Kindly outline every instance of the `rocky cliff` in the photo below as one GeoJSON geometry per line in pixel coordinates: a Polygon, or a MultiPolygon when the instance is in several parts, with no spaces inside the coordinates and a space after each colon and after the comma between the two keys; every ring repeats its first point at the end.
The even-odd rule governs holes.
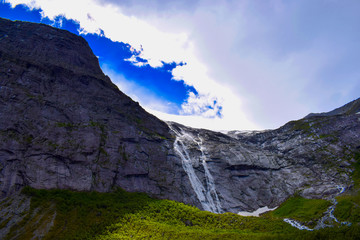
{"type": "Polygon", "coordinates": [[[353,157],[360,147],[360,108],[359,99],[330,114],[312,114],[303,119],[289,123],[279,129],[259,132],[245,132],[233,131],[226,134],[207,130],[190,128],[176,123],[165,123],[145,111],[117,88],[101,71],[98,61],[84,39],[71,33],[44,25],[0,19],[0,186],[3,198],[27,185],[36,188],[56,188],[86,191],[92,190],[104,192],[120,187],[128,191],[141,191],[159,198],[167,198],[191,204],[208,211],[225,212],[251,211],[264,206],[275,207],[291,195],[297,192],[306,197],[315,198],[333,197],[337,193],[339,184],[347,189],[352,186],[351,176],[353,157]]]}
{"type": "Polygon", "coordinates": [[[160,195],[169,187],[160,173],[174,171],[173,163],[166,161],[168,149],[172,144],[166,139],[171,139],[167,125],[145,111],[135,102],[125,95],[102,73],[97,59],[84,39],[68,32],[44,25],[0,19],[0,165],[0,186],[3,197],[25,185],[29,185],[36,188],[65,188],[79,190],[109,191],[115,187],[121,187],[130,191],[142,191],[154,195],[160,195]]]}
{"type": "Polygon", "coordinates": [[[345,106],[354,106],[352,108],[337,114],[325,114],[310,116],[300,120],[291,122],[276,130],[246,132],[232,131],[226,134],[200,129],[193,129],[174,123],[170,125],[177,136],[178,154],[184,156],[184,161],[191,161],[195,173],[205,192],[202,203],[203,207],[213,209],[211,202],[218,198],[221,209],[234,212],[241,210],[251,211],[266,206],[270,208],[276,207],[289,196],[297,193],[307,198],[331,198],[339,193],[339,188],[343,187],[347,190],[352,187],[351,177],[355,161],[354,157],[360,148],[360,98],[345,106]],[[209,184],[207,171],[212,176],[217,195],[207,199],[206,193],[215,192],[208,188],[209,184]]]}

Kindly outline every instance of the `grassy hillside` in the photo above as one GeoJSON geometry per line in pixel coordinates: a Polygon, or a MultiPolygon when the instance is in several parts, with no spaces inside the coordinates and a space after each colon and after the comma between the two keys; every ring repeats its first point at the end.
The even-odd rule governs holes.
{"type": "Polygon", "coordinates": [[[354,156],[354,169],[352,178],[354,182],[354,187],[347,194],[337,197],[338,204],[337,205],[334,213],[337,218],[341,221],[348,221],[359,224],[360,222],[360,152],[357,152],[354,156]]]}
{"type": "MultiPolygon", "coordinates": [[[[22,221],[12,227],[10,232],[5,238],[10,239],[30,239],[35,236],[42,236],[46,239],[95,239],[99,240],[108,239],[320,239],[354,239],[360,236],[360,227],[356,224],[350,227],[342,227],[330,228],[311,232],[297,229],[282,221],[283,217],[290,217],[304,222],[314,220],[314,216],[319,217],[327,207],[329,203],[323,200],[309,200],[298,197],[291,198],[275,211],[258,218],[254,217],[244,217],[230,213],[218,214],[202,211],[194,207],[173,201],[153,199],[142,193],[129,193],[119,189],[112,193],[82,192],[75,192],[64,190],[37,190],[29,188],[25,188],[22,193],[31,197],[30,209],[26,212],[22,221]]],[[[0,225],[6,224],[4,220],[0,225]]]]}

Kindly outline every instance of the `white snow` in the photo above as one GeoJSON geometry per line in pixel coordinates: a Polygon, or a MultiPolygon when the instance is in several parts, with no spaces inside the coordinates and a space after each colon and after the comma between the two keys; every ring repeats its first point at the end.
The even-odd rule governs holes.
{"type": "Polygon", "coordinates": [[[260,214],[270,211],[275,210],[277,207],[271,209],[266,206],[264,207],[262,207],[258,209],[253,212],[248,212],[244,211],[238,212],[238,215],[245,216],[252,216],[259,217],[260,214]]]}

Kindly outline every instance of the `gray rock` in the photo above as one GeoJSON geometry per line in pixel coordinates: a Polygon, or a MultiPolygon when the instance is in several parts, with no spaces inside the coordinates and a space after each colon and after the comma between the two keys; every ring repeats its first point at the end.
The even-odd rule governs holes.
{"type": "MultiPolygon", "coordinates": [[[[206,149],[205,153],[208,168],[215,182],[217,194],[220,199],[221,205],[224,211],[236,212],[240,211],[252,211],[265,206],[272,208],[277,206],[291,195],[298,192],[303,196],[309,198],[330,198],[338,193],[337,186],[352,187],[351,174],[352,168],[348,161],[359,148],[360,144],[360,125],[355,114],[345,114],[343,115],[306,118],[297,121],[291,122],[276,130],[269,130],[261,132],[246,132],[232,131],[226,134],[200,129],[194,129],[175,123],[168,123],[175,132],[191,135],[195,142],[201,142],[201,148],[206,149]]],[[[191,159],[201,159],[200,147],[195,144],[185,144],[191,159]]],[[[197,176],[206,189],[206,175],[202,165],[193,163],[193,167],[197,176]]]]}
{"type": "Polygon", "coordinates": [[[142,109],[139,105],[121,92],[100,69],[98,61],[84,39],[66,31],[53,28],[49,26],[23,22],[17,22],[1,19],[0,24],[0,174],[0,188],[4,197],[26,185],[36,188],[62,188],[86,191],[92,190],[101,191],[110,191],[114,188],[121,187],[130,191],[142,191],[154,196],[160,196],[169,186],[160,172],[174,172],[176,161],[166,162],[168,151],[172,144],[172,139],[167,125],[142,109]]]}

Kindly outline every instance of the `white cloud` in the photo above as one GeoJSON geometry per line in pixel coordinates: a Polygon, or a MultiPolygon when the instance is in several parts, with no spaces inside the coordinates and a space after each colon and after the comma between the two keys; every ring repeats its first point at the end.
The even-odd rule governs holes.
{"type": "Polygon", "coordinates": [[[143,86],[140,86],[135,83],[128,80],[120,74],[112,70],[111,66],[103,63],[102,68],[105,74],[107,74],[118,87],[122,91],[132,98],[134,101],[138,101],[147,111],[166,121],[174,121],[189,126],[201,128],[205,128],[215,130],[226,130],[241,129],[254,130],[259,129],[259,126],[249,121],[245,115],[245,114],[238,110],[242,108],[241,104],[236,96],[228,90],[224,89],[224,94],[229,97],[219,100],[209,95],[197,97],[191,93],[187,102],[186,101],[182,110],[184,115],[170,114],[175,112],[176,107],[172,103],[160,100],[156,97],[143,86]],[[219,105],[213,103],[214,100],[220,101],[222,106],[228,106],[221,111],[223,117],[220,117],[215,114],[219,111],[219,105]],[[214,109],[209,109],[207,108],[212,105],[214,109]]]}
{"type": "MultiPolygon", "coordinates": [[[[330,110],[358,97],[359,87],[359,74],[360,48],[358,41],[360,37],[360,14],[360,3],[356,0],[349,0],[346,5],[339,1],[288,1],[276,0],[264,2],[241,0],[221,0],[173,1],[157,0],[151,1],[80,0],[76,1],[62,0],[11,0],[11,4],[25,3],[31,7],[41,7],[44,15],[53,18],[60,14],[79,22],[84,32],[99,33],[100,27],[110,39],[128,43],[138,50],[142,48],[141,57],[149,60],[151,66],[161,66],[161,61],[170,62],[186,62],[186,65],[178,66],[173,70],[174,80],[182,80],[200,93],[198,98],[191,96],[183,106],[183,113],[207,116],[212,118],[208,119],[188,116],[173,116],[173,119],[188,119],[188,125],[208,126],[213,129],[244,129],[277,127],[290,120],[302,117],[309,112],[330,110]],[[222,106],[222,119],[214,117],[214,111],[204,111],[204,104],[216,98],[222,106]]],[[[159,109],[164,109],[165,103],[157,103],[159,109]]],[[[165,114],[155,112],[159,117],[165,114]]]]}
{"type": "MultiPolygon", "coordinates": [[[[199,124],[201,127],[203,121],[212,122],[209,126],[222,129],[230,126],[221,123],[229,119],[234,122],[243,122],[242,128],[254,128],[255,124],[251,123],[244,115],[241,110],[240,99],[231,93],[231,97],[221,95],[228,90],[215,81],[207,76],[207,67],[195,57],[195,48],[192,41],[189,40],[189,33],[183,32],[165,32],[161,31],[146,21],[132,16],[128,16],[122,13],[122,9],[116,5],[112,4],[100,5],[94,1],[86,1],[84,0],[75,2],[66,0],[60,1],[48,0],[46,1],[38,0],[36,1],[9,1],[14,5],[21,3],[27,4],[30,8],[41,8],[44,16],[54,19],[60,14],[67,18],[77,20],[80,24],[82,33],[100,33],[100,29],[103,30],[106,36],[115,41],[120,41],[128,43],[138,50],[142,49],[140,57],[147,59],[150,65],[154,67],[161,66],[163,62],[186,62],[187,64],[182,66],[178,66],[173,70],[174,80],[183,80],[187,85],[195,87],[199,93],[199,97],[194,97],[191,93],[188,100],[183,105],[182,114],[187,115],[193,114],[197,117],[185,116],[181,118],[192,120],[186,122],[190,125],[199,124]],[[220,119],[216,114],[219,110],[219,99],[222,99],[223,117],[220,119]],[[229,109],[233,109],[233,105],[240,108],[230,113],[229,109]],[[208,106],[212,106],[216,109],[209,109],[208,106]],[[213,104],[214,100],[217,100],[217,104],[213,104]],[[214,127],[219,124],[224,126],[214,127]]],[[[171,104],[158,101],[148,92],[144,88],[140,91],[133,91],[132,83],[110,71],[110,69],[103,66],[105,72],[118,84],[120,89],[142,104],[145,108],[165,112],[175,112],[171,109],[171,104]]],[[[137,64],[136,59],[132,58],[128,60],[137,64]]],[[[237,124],[231,124],[234,128],[237,124]]],[[[172,116],[176,119],[176,114],[172,116]]],[[[142,89],[137,86],[136,89],[142,89]]]]}
{"type": "Polygon", "coordinates": [[[130,62],[134,65],[138,67],[142,67],[147,65],[148,64],[147,62],[139,61],[138,61],[136,56],[134,55],[133,54],[130,58],[126,59],[125,60],[125,61],[129,61],[130,62]]]}
{"type": "Polygon", "coordinates": [[[181,111],[182,115],[190,115],[203,116],[207,118],[210,118],[221,117],[221,111],[222,105],[221,100],[219,103],[219,99],[213,96],[214,97],[212,97],[208,95],[196,95],[190,91],[188,99],[182,105],[182,109],[181,111]]]}
{"type": "Polygon", "coordinates": [[[168,114],[164,112],[154,110],[151,108],[144,107],[146,110],[159,118],[165,121],[173,121],[184,125],[189,126],[196,128],[209,129],[216,131],[225,131],[237,129],[255,130],[259,130],[259,127],[245,119],[238,118],[232,118],[228,117],[224,118],[207,118],[202,116],[198,116],[194,115],[190,116],[178,115],[168,114]]]}
{"type": "Polygon", "coordinates": [[[60,1],[54,0],[9,0],[13,7],[18,4],[25,4],[32,9],[37,8],[41,8],[42,14],[52,20],[61,15],[69,19],[75,20],[79,22],[81,27],[81,33],[95,33],[100,34],[100,29],[104,31],[107,37],[115,41],[121,41],[129,44],[137,50],[139,50],[143,47],[145,49],[140,56],[148,60],[150,65],[154,67],[162,66],[161,61],[170,62],[175,61],[179,62],[184,59],[184,54],[182,50],[186,49],[187,37],[187,33],[178,33],[174,34],[161,31],[144,20],[139,19],[134,16],[126,16],[118,6],[111,4],[100,4],[96,1],[88,0],[64,0],[60,1]]]}

